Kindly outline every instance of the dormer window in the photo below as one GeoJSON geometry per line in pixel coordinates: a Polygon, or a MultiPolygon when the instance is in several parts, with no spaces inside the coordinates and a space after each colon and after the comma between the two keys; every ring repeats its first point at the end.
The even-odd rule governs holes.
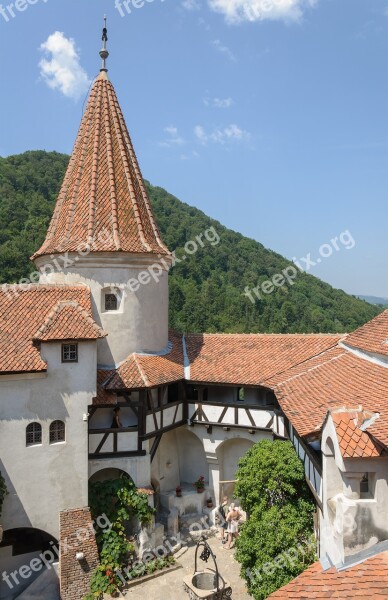
{"type": "Polygon", "coordinates": [[[78,344],[74,343],[70,344],[63,344],[62,347],[62,362],[65,363],[74,363],[78,362],[78,344]]]}
{"type": "Polygon", "coordinates": [[[105,296],[105,311],[108,312],[117,311],[118,309],[118,299],[115,293],[106,293],[105,296]]]}

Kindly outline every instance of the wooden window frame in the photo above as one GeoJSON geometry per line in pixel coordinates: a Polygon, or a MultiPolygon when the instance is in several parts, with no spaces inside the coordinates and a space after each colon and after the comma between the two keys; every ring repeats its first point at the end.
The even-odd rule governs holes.
{"type": "Polygon", "coordinates": [[[63,343],[61,349],[61,355],[62,363],[78,363],[79,356],[78,347],[78,343],[63,343]],[[65,358],[66,348],[70,348],[69,349],[68,351],[70,356],[71,352],[71,348],[70,350],[71,345],[75,347],[75,358],[65,358]]]}
{"type": "Polygon", "coordinates": [[[27,425],[26,430],[26,447],[30,447],[35,446],[42,445],[42,428],[41,424],[37,422],[34,422],[27,425]],[[28,438],[29,435],[32,436],[32,441],[29,441],[28,438]],[[38,441],[34,438],[38,436],[39,441],[38,441]]]}
{"type": "Polygon", "coordinates": [[[107,312],[117,312],[119,309],[119,299],[116,293],[112,292],[106,292],[104,295],[104,311],[107,312]],[[114,298],[114,308],[107,306],[107,302],[108,304],[112,299],[112,302],[114,298]]]}
{"type": "Polygon", "coordinates": [[[66,442],[66,426],[63,420],[55,420],[50,424],[49,435],[49,441],[50,445],[66,442]]]}

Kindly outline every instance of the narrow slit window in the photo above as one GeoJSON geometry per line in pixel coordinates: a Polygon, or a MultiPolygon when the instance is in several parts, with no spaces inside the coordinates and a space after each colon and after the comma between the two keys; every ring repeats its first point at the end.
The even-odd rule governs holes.
{"type": "Polygon", "coordinates": [[[365,472],[360,482],[360,499],[367,499],[372,497],[371,490],[371,483],[370,474],[365,472]]]}

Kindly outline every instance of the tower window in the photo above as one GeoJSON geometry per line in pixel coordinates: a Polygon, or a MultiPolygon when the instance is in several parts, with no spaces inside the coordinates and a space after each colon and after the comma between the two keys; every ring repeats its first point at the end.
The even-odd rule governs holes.
{"type": "Polygon", "coordinates": [[[105,311],[117,311],[118,309],[118,299],[116,295],[112,293],[109,293],[105,294],[105,311]]]}
{"type": "Polygon", "coordinates": [[[38,423],[35,422],[28,425],[26,429],[26,446],[38,445],[42,444],[42,426],[38,423]]]}
{"type": "Polygon", "coordinates": [[[65,425],[63,421],[56,420],[51,423],[50,428],[50,444],[58,443],[60,442],[64,442],[65,440],[65,425]]]}
{"type": "Polygon", "coordinates": [[[62,347],[62,362],[65,363],[74,362],[78,362],[78,344],[63,344],[62,347]]]}

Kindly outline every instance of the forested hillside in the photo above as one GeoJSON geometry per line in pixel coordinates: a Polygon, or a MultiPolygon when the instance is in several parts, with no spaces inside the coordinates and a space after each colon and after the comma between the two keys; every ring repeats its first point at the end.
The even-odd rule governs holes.
{"type": "MultiPolygon", "coordinates": [[[[164,242],[181,257],[184,253],[183,248],[186,243],[213,226],[222,240],[214,247],[208,242],[194,254],[173,267],[170,278],[170,298],[171,326],[181,331],[200,332],[336,332],[351,331],[379,313],[381,309],[338,290],[308,274],[299,274],[293,286],[286,285],[253,304],[243,294],[245,286],[254,287],[291,265],[287,260],[258,243],[224,227],[198,210],[183,203],[164,190],[147,184],[153,208],[164,242]]],[[[40,246],[44,238],[56,198],[68,161],[68,155],[38,151],[0,159],[0,283],[17,282],[33,270],[29,258],[40,246]]]]}

